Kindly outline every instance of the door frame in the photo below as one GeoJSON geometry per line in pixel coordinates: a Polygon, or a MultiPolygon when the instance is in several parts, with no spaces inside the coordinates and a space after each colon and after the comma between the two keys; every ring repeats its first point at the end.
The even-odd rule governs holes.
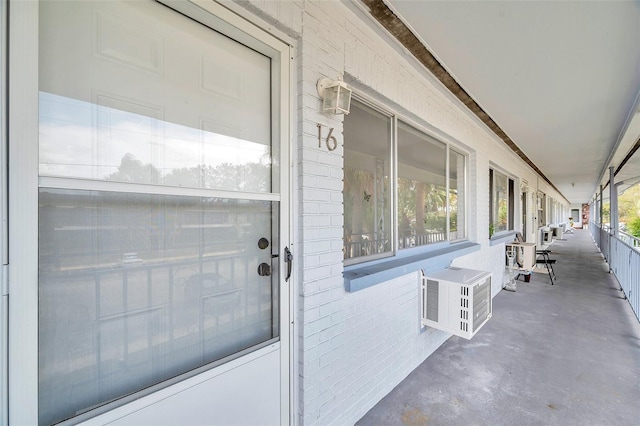
{"type": "MultiPolygon", "coordinates": [[[[12,95],[8,97],[7,143],[9,148],[8,163],[12,165],[8,172],[8,216],[10,220],[7,250],[3,250],[2,255],[8,255],[8,272],[10,276],[10,311],[8,317],[8,336],[1,344],[7,344],[8,373],[7,399],[6,424],[38,424],[38,191],[39,185],[38,168],[38,91],[38,18],[39,6],[37,1],[2,0],[2,11],[8,10],[7,17],[0,10],[0,18],[10,21],[8,44],[8,89],[12,95]]],[[[173,9],[220,32],[249,47],[265,53],[272,58],[272,69],[279,78],[275,83],[280,91],[273,91],[272,107],[279,112],[279,122],[273,122],[273,139],[279,150],[280,178],[280,226],[281,250],[293,244],[292,185],[291,173],[293,167],[291,147],[292,123],[292,44],[264,30],[220,4],[210,0],[157,0],[173,9]]],[[[294,422],[294,401],[293,313],[295,272],[289,281],[284,282],[284,273],[280,278],[280,381],[280,422],[288,424],[294,422]]],[[[149,405],[168,394],[179,392],[191,380],[204,380],[231,367],[223,365],[141,398],[137,403],[126,404],[108,412],[119,417],[140,408],[140,403],[149,405]]],[[[285,259],[282,254],[279,258],[279,271],[286,271],[285,259]]],[[[0,370],[3,385],[7,382],[0,370]]],[[[0,53],[4,53],[4,45],[0,49],[0,53]]],[[[5,423],[0,416],[0,424],[5,423]]],[[[262,349],[268,351],[270,346],[262,349]]]]}
{"type": "MultiPolygon", "coordinates": [[[[3,77],[0,81],[0,136],[0,260],[0,305],[0,425],[8,425],[8,283],[8,215],[7,158],[7,128],[8,124],[7,101],[7,79],[3,77]]],[[[7,64],[7,32],[3,30],[0,34],[0,75],[6,76],[8,71],[7,64]]],[[[7,29],[8,17],[8,5],[6,0],[0,0],[0,28],[7,29]]]]}

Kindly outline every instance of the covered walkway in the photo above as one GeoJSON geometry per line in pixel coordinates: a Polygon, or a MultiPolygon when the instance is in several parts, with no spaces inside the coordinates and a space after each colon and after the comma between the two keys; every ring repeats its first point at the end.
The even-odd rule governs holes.
{"type": "Polygon", "coordinates": [[[528,284],[519,280],[516,293],[503,291],[494,298],[493,317],[470,342],[453,336],[359,421],[360,425],[640,425],[640,326],[618,286],[586,228],[567,235],[550,247],[557,262],[556,267],[557,283],[551,287],[547,273],[535,273],[528,284]]]}

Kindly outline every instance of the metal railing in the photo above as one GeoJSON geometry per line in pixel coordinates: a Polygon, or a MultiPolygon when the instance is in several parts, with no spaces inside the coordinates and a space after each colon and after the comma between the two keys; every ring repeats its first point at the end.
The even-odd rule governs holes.
{"type": "Polygon", "coordinates": [[[349,236],[348,241],[345,241],[343,250],[344,250],[345,259],[356,258],[356,257],[367,256],[383,253],[389,250],[389,241],[388,236],[383,236],[371,233],[366,234],[353,234],[349,236]]]}
{"type": "MultiPolygon", "coordinates": [[[[345,259],[367,256],[383,253],[391,250],[390,241],[388,237],[382,237],[369,232],[365,234],[351,234],[344,244],[345,259]]],[[[402,249],[407,248],[431,244],[446,241],[446,232],[442,231],[434,232],[427,232],[423,234],[419,234],[410,231],[398,236],[398,249],[402,249]]],[[[450,231],[449,235],[451,240],[457,239],[458,235],[457,231],[450,231]]]]}
{"type": "Polygon", "coordinates": [[[640,238],[634,236],[625,232],[619,230],[618,234],[618,238],[622,241],[626,243],[628,245],[636,249],[636,250],[640,250],[640,238]]]}
{"type": "Polygon", "coordinates": [[[446,240],[446,234],[444,231],[428,232],[420,234],[410,231],[403,234],[399,236],[398,241],[398,248],[400,249],[436,243],[437,242],[441,242],[446,240]]]}
{"type": "Polygon", "coordinates": [[[608,263],[610,269],[614,274],[617,279],[637,318],[640,322],[640,240],[626,233],[619,231],[617,236],[612,235],[611,229],[605,225],[601,227],[592,221],[589,228],[596,244],[608,263]]]}

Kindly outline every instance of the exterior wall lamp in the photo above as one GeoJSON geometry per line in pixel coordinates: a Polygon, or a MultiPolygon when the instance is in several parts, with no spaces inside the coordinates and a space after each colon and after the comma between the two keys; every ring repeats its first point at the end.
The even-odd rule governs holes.
{"type": "Polygon", "coordinates": [[[336,114],[349,114],[350,110],[350,104],[352,91],[347,84],[340,80],[335,81],[325,78],[321,78],[317,84],[318,95],[322,98],[322,112],[336,114]]]}

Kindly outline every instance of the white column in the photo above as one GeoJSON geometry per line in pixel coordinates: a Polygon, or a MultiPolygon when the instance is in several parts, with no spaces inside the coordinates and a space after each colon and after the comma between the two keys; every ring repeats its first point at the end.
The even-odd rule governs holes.
{"type": "Polygon", "coordinates": [[[610,184],[610,220],[611,228],[613,231],[612,235],[617,236],[618,234],[618,210],[617,191],[617,187],[614,181],[614,167],[609,167],[610,177],[609,186],[610,184]]]}
{"type": "Polygon", "coordinates": [[[602,228],[603,222],[603,201],[602,203],[603,197],[603,187],[601,184],[600,187],[599,196],[597,213],[598,215],[598,222],[601,228],[602,228]]]}

